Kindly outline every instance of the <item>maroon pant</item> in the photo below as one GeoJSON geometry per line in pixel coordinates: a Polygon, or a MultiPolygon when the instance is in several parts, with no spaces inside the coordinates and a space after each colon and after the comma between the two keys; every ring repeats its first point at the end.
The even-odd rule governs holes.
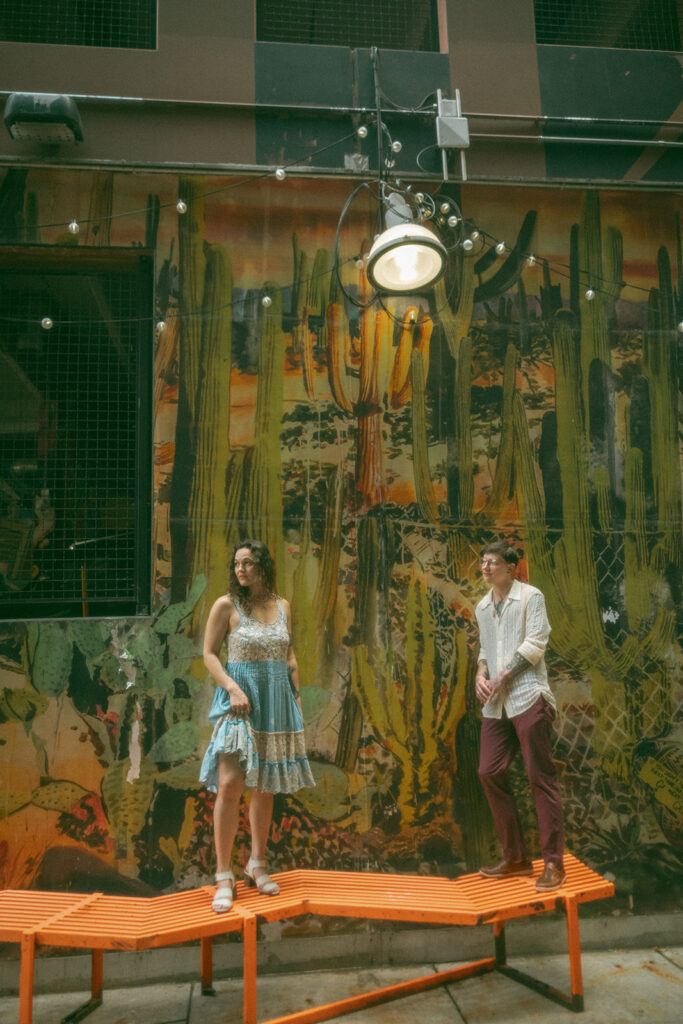
{"type": "Polygon", "coordinates": [[[483,717],[481,736],[479,776],[493,815],[494,821],[502,846],[505,860],[516,862],[528,860],[529,856],[522,832],[517,805],[512,791],[509,774],[510,765],[517,752],[521,750],[535,803],[538,821],[543,861],[562,865],[564,845],[564,832],[562,799],[552,754],[552,725],[556,711],[540,696],[530,709],[509,719],[504,712],[501,719],[483,717]]]}

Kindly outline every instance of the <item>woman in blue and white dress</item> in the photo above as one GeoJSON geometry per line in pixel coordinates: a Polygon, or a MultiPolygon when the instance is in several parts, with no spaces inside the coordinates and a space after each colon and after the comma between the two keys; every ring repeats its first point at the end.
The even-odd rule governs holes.
{"type": "Polygon", "coordinates": [[[214,810],[214,837],[217,859],[217,890],[211,907],[218,913],[230,911],[235,895],[235,881],[232,869],[232,852],[238,824],[240,801],[245,788],[252,790],[249,812],[252,845],[250,858],[244,870],[244,881],[266,895],[277,895],[279,888],[268,875],[265,854],[272,817],[274,793],[289,793],[315,785],[306,754],[297,662],[291,639],[291,613],[289,603],[275,593],[274,565],[268,549],[261,541],[243,540],[236,545],[230,562],[230,593],[214,602],[206,625],[203,653],[205,665],[218,685],[209,714],[214,730],[202,763],[200,779],[208,789],[217,793],[214,810]],[[220,656],[223,641],[227,641],[227,664],[223,666],[220,656]]]}

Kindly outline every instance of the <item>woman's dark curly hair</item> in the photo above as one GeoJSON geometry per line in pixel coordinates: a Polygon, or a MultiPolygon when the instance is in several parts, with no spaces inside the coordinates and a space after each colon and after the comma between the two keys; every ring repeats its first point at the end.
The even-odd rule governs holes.
{"type": "Polygon", "coordinates": [[[240,585],[235,574],[235,557],[238,550],[247,549],[251,552],[252,557],[260,573],[264,588],[270,594],[275,595],[275,565],[268,549],[260,540],[246,539],[235,544],[231,556],[229,568],[229,591],[242,604],[248,607],[250,603],[249,589],[240,585]]]}

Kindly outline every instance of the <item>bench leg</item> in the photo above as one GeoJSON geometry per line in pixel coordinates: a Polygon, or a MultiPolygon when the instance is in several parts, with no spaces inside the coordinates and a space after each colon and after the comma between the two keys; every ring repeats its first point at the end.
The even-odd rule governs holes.
{"type": "Polygon", "coordinates": [[[506,965],[503,926],[494,924],[494,931],[496,946],[496,969],[501,973],[574,1012],[582,1012],[584,1008],[581,969],[581,957],[578,918],[578,906],[575,899],[565,897],[562,901],[565,910],[567,921],[571,993],[568,995],[528,974],[508,965],[506,965]]]}
{"type": "Polygon", "coordinates": [[[102,1004],[103,984],[103,949],[92,949],[91,954],[92,958],[91,967],[91,998],[85,1003],[62,1019],[62,1024],[75,1024],[87,1016],[102,1004]]]}
{"type": "Polygon", "coordinates": [[[253,914],[245,915],[243,925],[243,1020],[244,1024],[257,1024],[257,919],[253,914]]]}
{"type": "Polygon", "coordinates": [[[584,1010],[581,957],[578,914],[578,906],[576,900],[567,898],[565,902],[567,921],[568,943],[570,966],[570,978],[572,998],[572,1009],[579,1013],[584,1010]]]}
{"type": "Polygon", "coordinates": [[[215,996],[215,991],[212,985],[212,968],[213,964],[212,953],[212,937],[210,936],[201,938],[201,975],[202,995],[209,996],[215,996]]]}
{"type": "Polygon", "coordinates": [[[32,1024],[33,991],[35,952],[35,932],[27,932],[22,935],[21,946],[20,990],[19,1001],[19,1024],[32,1024]]]}
{"type": "Polygon", "coordinates": [[[496,966],[500,967],[506,964],[506,953],[505,926],[503,922],[494,922],[494,942],[496,966]]]}

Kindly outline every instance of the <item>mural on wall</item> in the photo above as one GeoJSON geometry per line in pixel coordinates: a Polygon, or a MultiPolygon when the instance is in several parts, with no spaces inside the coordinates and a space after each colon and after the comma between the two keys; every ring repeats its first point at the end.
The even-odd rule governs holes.
{"type": "MultiPolygon", "coordinates": [[[[334,232],[348,189],[343,183],[31,172],[21,180],[8,171],[1,194],[4,241],[56,243],[63,210],[80,208],[90,227],[82,243],[155,247],[158,273],[154,423],[154,615],[148,620],[4,623],[0,635],[0,884],[152,891],[206,883],[212,872],[211,797],[197,782],[213,686],[200,659],[202,625],[211,604],[226,586],[228,554],[239,537],[260,536],[275,554],[280,588],[291,601],[315,789],[276,798],[271,865],[454,873],[474,869],[495,851],[493,828],[477,777],[479,717],[473,690],[476,642],[472,611],[483,592],[477,557],[483,542],[504,535],[523,552],[522,570],[546,595],[552,629],[549,667],[558,701],[556,756],[561,765],[569,849],[616,878],[618,891],[638,901],[678,884],[683,856],[680,461],[676,348],[683,307],[680,225],[670,196],[464,187],[459,198],[466,219],[508,246],[501,258],[490,245],[457,256],[433,295],[364,306],[369,287],[353,256],[372,222],[362,209],[349,218],[339,280],[333,271],[334,232]]],[[[527,795],[525,824],[533,836],[536,821],[527,795]]],[[[244,830],[238,838],[236,859],[247,860],[244,830]]]]}

